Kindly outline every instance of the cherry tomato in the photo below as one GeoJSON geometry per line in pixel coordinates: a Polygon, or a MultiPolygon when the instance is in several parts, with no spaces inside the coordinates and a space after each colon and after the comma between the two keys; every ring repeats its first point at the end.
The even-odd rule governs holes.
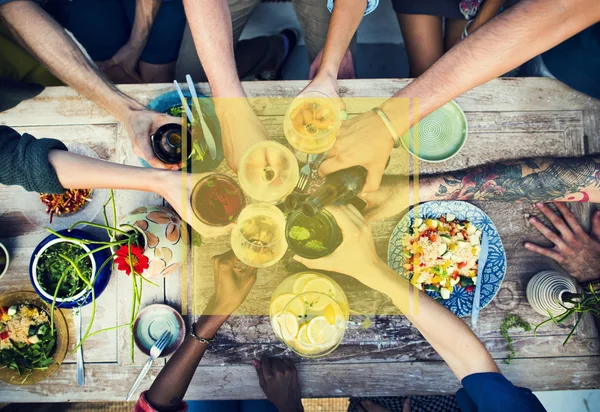
{"type": "Polygon", "coordinates": [[[461,263],[458,263],[457,267],[459,268],[457,269],[461,269],[464,268],[467,264],[467,262],[460,262],[461,263]]]}
{"type": "Polygon", "coordinates": [[[474,288],[474,286],[472,285],[467,287],[466,286],[465,290],[470,293],[473,292],[474,288]]]}
{"type": "Polygon", "coordinates": [[[433,242],[437,241],[438,237],[437,233],[430,233],[428,236],[429,240],[432,242],[433,242]]]}

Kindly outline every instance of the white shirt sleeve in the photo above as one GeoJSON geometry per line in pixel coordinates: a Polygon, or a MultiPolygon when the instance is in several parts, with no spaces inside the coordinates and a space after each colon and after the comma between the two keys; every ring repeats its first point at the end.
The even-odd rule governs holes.
{"type": "MultiPolygon", "coordinates": [[[[365,16],[367,15],[376,9],[379,3],[379,0],[367,0],[367,6],[364,14],[365,16]]],[[[334,0],[327,0],[327,7],[330,12],[332,12],[334,7],[334,0]]]]}

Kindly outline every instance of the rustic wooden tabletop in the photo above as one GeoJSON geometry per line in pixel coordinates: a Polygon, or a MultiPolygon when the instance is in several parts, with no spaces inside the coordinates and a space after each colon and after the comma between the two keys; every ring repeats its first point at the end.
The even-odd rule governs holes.
{"type": "MultiPolygon", "coordinates": [[[[421,172],[448,171],[505,159],[541,156],[573,156],[600,152],[600,103],[552,80],[536,78],[502,78],[483,85],[456,99],[468,118],[469,137],[462,151],[448,162],[434,164],[420,163],[421,172]]],[[[477,333],[509,379],[518,385],[540,390],[597,388],[600,384],[600,343],[593,322],[586,321],[566,347],[561,345],[571,326],[547,326],[537,334],[515,331],[513,339],[518,355],[509,366],[501,363],[509,351],[499,329],[506,313],[512,313],[535,325],[544,319],[528,306],[525,294],[526,283],[537,271],[555,267],[551,261],[523,249],[523,240],[544,243],[539,233],[527,223],[527,216],[540,214],[528,203],[476,202],[495,222],[506,248],[507,272],[500,291],[491,304],[481,311],[477,333]]],[[[363,396],[452,393],[460,386],[454,376],[414,327],[380,294],[360,288],[353,280],[338,274],[335,278],[347,292],[351,309],[371,315],[372,327],[348,331],[340,348],[320,361],[293,357],[298,364],[303,397],[363,396]]],[[[69,88],[56,86],[0,115],[0,123],[39,137],[49,137],[89,145],[102,159],[139,166],[125,131],[110,115],[69,88]]],[[[41,401],[90,401],[123,400],[146,358],[138,350],[134,366],[129,359],[129,331],[125,328],[91,337],[85,344],[86,385],[78,388],[74,355],[69,355],[59,370],[46,381],[32,386],[10,386],[0,381],[0,402],[41,401]]],[[[266,352],[291,355],[276,338],[265,315],[233,316],[223,328],[203,359],[187,392],[186,399],[232,399],[264,397],[249,360],[266,352]]],[[[44,228],[31,225],[20,210],[20,189],[4,186],[0,188],[0,241],[6,245],[12,256],[10,270],[0,281],[1,293],[31,289],[27,266],[34,248],[46,235],[44,228]]],[[[195,262],[193,273],[172,275],[161,282],[160,288],[144,288],[143,304],[167,303],[181,310],[182,305],[197,314],[211,288],[193,288],[193,276],[211,276],[210,256],[229,250],[228,236],[205,240],[203,245],[194,247],[195,262]]],[[[129,322],[131,287],[128,278],[115,271],[107,289],[99,299],[95,329],[129,322]]],[[[369,97],[373,106],[406,85],[410,79],[340,81],[342,97],[369,97]]],[[[265,314],[269,297],[277,284],[296,269],[282,263],[259,271],[259,278],[247,301],[264,301],[265,314]]],[[[250,97],[293,97],[306,85],[306,81],[245,83],[244,88],[250,97]]],[[[285,105],[262,103],[260,99],[254,106],[273,138],[283,136],[281,124],[285,105]]],[[[139,205],[164,204],[159,196],[147,193],[117,191],[118,215],[123,215],[139,205]]],[[[372,223],[378,254],[386,260],[389,237],[400,216],[372,223]]],[[[173,89],[171,85],[123,85],[122,90],[142,103],[173,89]]],[[[572,204],[572,209],[588,226],[591,204],[572,204]]],[[[139,389],[147,389],[165,361],[156,362],[139,389]]],[[[356,115],[365,106],[350,98],[347,102],[349,115],[356,115]]],[[[393,154],[387,173],[398,173],[400,154],[393,154]]],[[[203,83],[199,89],[208,94],[209,88],[203,83]]],[[[85,309],[84,323],[91,312],[85,309]]],[[[228,169],[224,162],[218,170],[228,169]]],[[[64,312],[73,325],[69,311],[64,312]]]]}

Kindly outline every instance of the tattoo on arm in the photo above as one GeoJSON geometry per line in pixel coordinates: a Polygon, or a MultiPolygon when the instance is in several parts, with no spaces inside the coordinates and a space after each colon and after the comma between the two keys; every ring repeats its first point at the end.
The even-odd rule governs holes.
{"type": "Polygon", "coordinates": [[[570,201],[590,201],[590,190],[598,191],[600,184],[600,157],[584,156],[576,158],[545,158],[493,163],[479,167],[431,176],[440,183],[435,197],[446,200],[498,200],[509,201],[528,200],[532,202],[543,202],[562,199],[570,201]]]}

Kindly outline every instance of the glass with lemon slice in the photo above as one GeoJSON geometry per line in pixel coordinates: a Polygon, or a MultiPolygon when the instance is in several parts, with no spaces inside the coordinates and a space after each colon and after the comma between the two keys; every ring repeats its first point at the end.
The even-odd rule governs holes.
{"type": "Polygon", "coordinates": [[[343,338],[349,318],[349,308],[347,299],[341,287],[332,279],[327,276],[314,272],[302,272],[289,277],[280,284],[273,294],[270,306],[270,318],[272,327],[277,337],[292,350],[302,356],[313,358],[324,356],[335,350],[343,338]]]}

